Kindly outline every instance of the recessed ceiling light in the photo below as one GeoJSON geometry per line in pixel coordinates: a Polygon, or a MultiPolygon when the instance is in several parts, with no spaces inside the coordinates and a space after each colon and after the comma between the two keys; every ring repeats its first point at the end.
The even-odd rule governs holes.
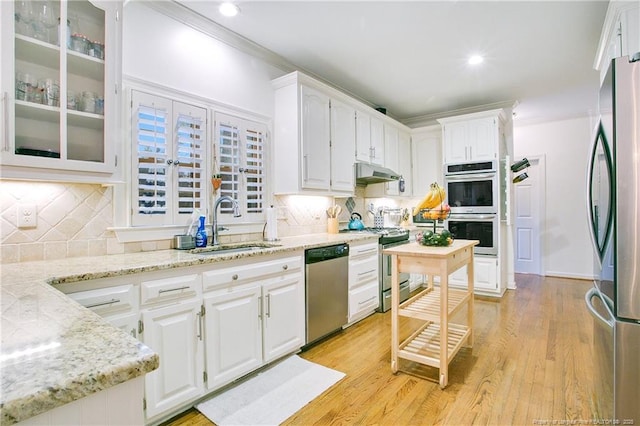
{"type": "Polygon", "coordinates": [[[220,4],[219,9],[220,13],[225,16],[230,17],[236,16],[239,12],[239,8],[236,4],[229,2],[222,2],[224,3],[220,4]]]}
{"type": "Polygon", "coordinates": [[[473,55],[469,58],[468,63],[471,65],[477,65],[483,62],[483,57],[479,55],[473,55]]]}

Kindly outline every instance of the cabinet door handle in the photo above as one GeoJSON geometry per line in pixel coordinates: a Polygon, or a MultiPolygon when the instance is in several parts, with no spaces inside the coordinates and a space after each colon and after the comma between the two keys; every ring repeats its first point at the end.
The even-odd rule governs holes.
{"type": "Polygon", "coordinates": [[[308,159],[307,155],[304,155],[303,158],[303,165],[304,175],[303,180],[306,182],[308,179],[308,166],[307,168],[308,163],[308,159]]]}
{"type": "Polygon", "coordinates": [[[10,150],[9,145],[9,125],[8,102],[8,93],[4,91],[2,101],[3,105],[4,135],[4,143],[3,150],[8,152],[10,150]]]}
{"type": "Polygon", "coordinates": [[[180,161],[179,160],[175,160],[173,163],[174,166],[178,166],[180,165],[180,161]]]}
{"type": "Polygon", "coordinates": [[[191,288],[188,286],[184,286],[182,287],[170,289],[163,289],[159,290],[159,294],[176,291],[179,291],[191,288]]]}
{"type": "Polygon", "coordinates": [[[358,305],[368,304],[370,302],[376,299],[379,296],[375,295],[377,296],[373,296],[368,299],[367,300],[358,302],[358,305]]]}
{"type": "Polygon", "coordinates": [[[120,301],[120,299],[110,299],[112,300],[108,301],[87,305],[84,307],[88,308],[92,308],[101,306],[108,305],[115,303],[119,303],[120,301]]]}
{"type": "Polygon", "coordinates": [[[167,159],[166,162],[167,165],[169,165],[173,164],[173,160],[171,159],[167,159]]]}
{"type": "Polygon", "coordinates": [[[262,317],[262,313],[263,309],[262,302],[262,296],[259,296],[258,299],[258,317],[261,321],[262,317]]]}
{"type": "Polygon", "coordinates": [[[282,266],[283,270],[286,270],[284,271],[288,270],[288,264],[287,266],[286,264],[282,266]]]}
{"type": "Polygon", "coordinates": [[[237,274],[235,274],[232,276],[232,280],[238,280],[238,278],[239,278],[237,274]]]}
{"type": "Polygon", "coordinates": [[[203,323],[202,325],[203,318],[202,311],[201,311],[196,314],[198,318],[198,332],[197,337],[201,342],[203,339],[203,323]]]}
{"type": "Polygon", "coordinates": [[[270,294],[267,294],[266,297],[267,306],[266,317],[269,318],[270,318],[270,301],[271,299],[270,294]]]}

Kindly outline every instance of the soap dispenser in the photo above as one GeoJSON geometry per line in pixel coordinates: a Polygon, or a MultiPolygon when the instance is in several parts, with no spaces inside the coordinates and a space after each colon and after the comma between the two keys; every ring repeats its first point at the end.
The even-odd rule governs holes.
{"type": "Polygon", "coordinates": [[[207,245],[207,236],[205,226],[205,216],[200,216],[199,218],[200,222],[199,227],[196,234],[196,247],[206,247],[207,245]]]}

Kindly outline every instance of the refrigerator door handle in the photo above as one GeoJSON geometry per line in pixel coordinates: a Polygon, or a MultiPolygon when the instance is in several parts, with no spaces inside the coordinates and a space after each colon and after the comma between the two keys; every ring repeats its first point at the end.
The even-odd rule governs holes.
{"type": "MultiPolygon", "coordinates": [[[[593,307],[592,300],[595,297],[601,298],[596,288],[593,287],[587,291],[585,295],[585,301],[587,308],[590,312],[592,316],[598,319],[605,324],[612,328],[614,327],[614,318],[608,319],[606,318],[596,311],[597,310],[593,307]]],[[[610,306],[606,300],[601,299],[606,305],[610,306]]]]}

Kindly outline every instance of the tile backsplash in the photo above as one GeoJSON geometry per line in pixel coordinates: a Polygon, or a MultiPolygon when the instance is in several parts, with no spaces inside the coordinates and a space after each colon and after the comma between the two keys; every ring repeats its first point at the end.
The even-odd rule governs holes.
{"type": "MultiPolygon", "coordinates": [[[[109,228],[113,226],[113,188],[92,184],[85,184],[8,181],[0,180],[0,263],[10,263],[30,261],[161,250],[171,248],[172,240],[120,243],[109,228]],[[23,205],[34,205],[37,213],[35,227],[17,228],[18,208],[23,205]]],[[[326,209],[335,203],[341,206],[343,210],[339,216],[340,228],[346,228],[350,215],[346,205],[347,198],[337,198],[322,196],[306,196],[291,195],[274,197],[274,206],[278,207],[278,236],[283,237],[326,232],[327,226],[326,209]]],[[[357,187],[353,199],[355,203],[353,210],[361,213],[367,226],[373,226],[371,215],[367,214],[367,204],[373,202],[376,206],[389,205],[393,207],[402,207],[410,200],[365,199],[363,187],[357,187]]],[[[241,234],[221,237],[221,242],[235,242],[259,239],[262,234],[241,234]]]]}
{"type": "Polygon", "coordinates": [[[139,251],[156,250],[170,247],[170,241],[164,241],[122,244],[118,242],[113,232],[107,229],[113,225],[112,188],[99,185],[81,184],[64,184],[33,182],[0,181],[0,218],[1,263],[6,263],[111,254],[139,251]],[[18,208],[22,205],[36,205],[36,227],[18,228],[17,223],[18,208]]]}

